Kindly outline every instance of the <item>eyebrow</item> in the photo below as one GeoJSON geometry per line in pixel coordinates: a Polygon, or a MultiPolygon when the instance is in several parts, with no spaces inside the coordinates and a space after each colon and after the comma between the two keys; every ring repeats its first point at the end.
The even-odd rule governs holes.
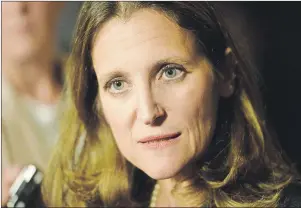
{"type": "Polygon", "coordinates": [[[180,57],[172,57],[168,58],[162,59],[156,62],[152,67],[153,68],[158,68],[164,65],[168,64],[175,63],[187,66],[190,66],[194,64],[194,60],[193,62],[192,57],[190,60],[184,59],[180,57]]]}
{"type": "Polygon", "coordinates": [[[128,77],[129,75],[129,73],[122,70],[123,69],[117,68],[112,71],[102,75],[101,74],[100,81],[105,82],[108,80],[110,80],[114,78],[121,77],[128,77]]]}

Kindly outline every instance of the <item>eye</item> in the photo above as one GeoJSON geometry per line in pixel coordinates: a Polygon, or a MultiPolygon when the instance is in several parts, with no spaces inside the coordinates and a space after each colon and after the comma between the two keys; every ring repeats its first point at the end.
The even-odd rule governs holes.
{"type": "Polygon", "coordinates": [[[162,78],[166,80],[174,80],[179,78],[183,76],[185,72],[183,69],[178,67],[178,68],[175,66],[167,66],[163,68],[162,78]]]}
{"type": "Polygon", "coordinates": [[[171,79],[177,76],[177,74],[181,73],[177,71],[180,71],[176,69],[168,69],[164,71],[164,74],[167,78],[171,79]]]}
{"type": "Polygon", "coordinates": [[[126,82],[126,81],[118,79],[110,81],[106,85],[106,89],[111,93],[116,94],[121,93],[127,90],[128,86],[129,86],[126,82]]]}
{"type": "Polygon", "coordinates": [[[114,81],[112,84],[112,87],[117,90],[123,90],[121,89],[125,86],[124,85],[123,81],[117,80],[118,81],[114,81]]]}

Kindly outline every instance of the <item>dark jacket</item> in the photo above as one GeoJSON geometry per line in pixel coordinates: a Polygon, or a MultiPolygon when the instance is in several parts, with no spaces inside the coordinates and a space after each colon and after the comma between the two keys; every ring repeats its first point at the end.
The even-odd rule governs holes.
{"type": "Polygon", "coordinates": [[[301,207],[301,180],[300,182],[294,183],[293,183],[289,185],[283,190],[280,202],[279,207],[301,207]]]}

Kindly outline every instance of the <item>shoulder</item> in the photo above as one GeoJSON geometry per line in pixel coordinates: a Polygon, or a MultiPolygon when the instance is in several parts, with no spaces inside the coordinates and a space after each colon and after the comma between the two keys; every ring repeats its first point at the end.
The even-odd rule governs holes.
{"type": "Polygon", "coordinates": [[[288,186],[283,189],[281,196],[280,207],[301,207],[301,180],[300,180],[298,181],[297,181],[288,185],[288,186]]]}

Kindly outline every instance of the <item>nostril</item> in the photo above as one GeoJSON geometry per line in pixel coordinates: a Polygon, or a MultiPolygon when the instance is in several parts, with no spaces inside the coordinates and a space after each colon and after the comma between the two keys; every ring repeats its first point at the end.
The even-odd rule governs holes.
{"type": "Polygon", "coordinates": [[[167,116],[168,115],[164,112],[163,114],[154,119],[154,120],[152,124],[152,125],[157,126],[158,126],[162,125],[165,120],[166,120],[167,116]]]}
{"type": "Polygon", "coordinates": [[[162,109],[158,107],[156,107],[155,111],[152,118],[149,120],[148,120],[146,124],[148,125],[157,126],[161,125],[166,119],[167,116],[165,111],[162,109]]]}

